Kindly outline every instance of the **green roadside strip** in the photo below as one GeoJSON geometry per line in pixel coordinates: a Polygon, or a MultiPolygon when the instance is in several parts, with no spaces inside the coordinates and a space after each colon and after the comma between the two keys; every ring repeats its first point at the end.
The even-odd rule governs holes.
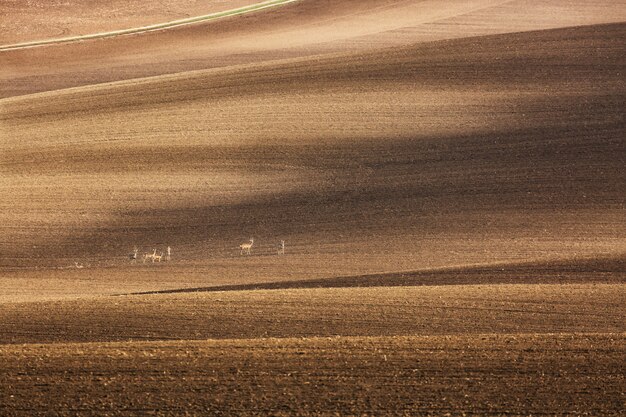
{"type": "Polygon", "coordinates": [[[294,2],[299,0],[269,0],[263,2],[221,12],[188,18],[157,24],[127,29],[91,34],[35,41],[5,45],[0,45],[0,52],[10,50],[35,47],[54,44],[76,42],[85,40],[98,39],[124,35],[134,34],[165,29],[202,22],[253,12],[294,2]]]}

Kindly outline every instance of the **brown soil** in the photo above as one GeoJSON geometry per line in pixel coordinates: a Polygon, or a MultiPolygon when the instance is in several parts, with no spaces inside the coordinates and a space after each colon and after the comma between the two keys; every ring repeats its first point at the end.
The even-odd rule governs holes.
{"type": "Polygon", "coordinates": [[[110,31],[154,24],[232,9],[258,2],[254,0],[163,0],[149,2],[120,0],[95,1],[91,0],[36,0],[32,1],[14,0],[4,0],[0,5],[0,16],[10,16],[10,19],[4,19],[0,25],[0,45],[18,43],[53,38],[65,37],[110,31]]]}
{"type": "MultiPolygon", "coordinates": [[[[626,3],[611,1],[525,1],[302,0],[275,10],[140,35],[0,52],[0,184],[0,415],[348,415],[535,414],[618,415],[624,408],[624,379],[626,247],[624,126],[626,3]],[[173,247],[171,262],[130,262],[128,255],[136,245],[140,254],[173,247]],[[251,255],[240,255],[238,245],[255,237],[251,255]],[[275,253],[278,241],[286,240],[286,254],[275,253]]],[[[49,4],[50,24],[70,17],[49,4]]],[[[131,20],[162,16],[157,9],[127,16],[131,20]]],[[[121,3],[99,3],[110,14],[121,3]]]]}
{"type": "Polygon", "coordinates": [[[0,305],[0,343],[94,342],[144,340],[177,340],[227,338],[343,336],[366,336],[589,332],[618,333],[626,331],[623,318],[626,314],[626,292],[623,284],[581,284],[561,285],[519,284],[412,287],[334,288],[240,291],[107,297],[0,305]]]}
{"type": "MultiPolygon", "coordinates": [[[[279,8],[204,24],[181,27],[172,30],[71,44],[4,52],[0,52],[0,97],[4,97],[76,86],[150,76],[300,57],[308,57],[335,52],[356,52],[440,40],[535,30],[626,22],[626,2],[622,0],[598,0],[591,2],[584,0],[552,0],[539,4],[525,0],[416,1],[408,0],[300,0],[279,8]]],[[[516,47],[509,52],[523,50],[516,47]]]]}
{"type": "Polygon", "coordinates": [[[269,339],[222,341],[31,345],[25,346],[0,346],[0,412],[6,416],[49,416],[226,415],[323,416],[346,415],[391,415],[400,416],[461,414],[494,415],[620,415],[623,410],[625,338],[623,334],[584,334],[495,336],[491,335],[412,337],[269,339]]]}
{"type": "Polygon", "coordinates": [[[596,258],[594,259],[545,262],[495,264],[480,266],[472,266],[445,268],[431,270],[348,276],[337,276],[319,279],[305,279],[239,284],[169,289],[145,292],[137,294],[164,294],[198,292],[235,291],[265,289],[318,288],[371,287],[422,286],[470,285],[487,284],[559,284],[582,283],[626,283],[624,272],[626,268],[626,258],[596,258]]]}
{"type": "Polygon", "coordinates": [[[282,263],[311,261],[309,270],[315,274],[321,259],[333,264],[341,276],[500,261],[624,254],[625,249],[623,128],[621,106],[624,84],[619,69],[623,64],[622,46],[614,40],[623,36],[624,24],[496,36],[431,44],[382,53],[353,55],[217,71],[3,100],[2,192],[13,197],[2,201],[0,254],[3,267],[66,266],[76,261],[98,265],[117,264],[136,244],[144,251],[169,245],[175,248],[177,259],[209,265],[217,260],[243,265],[235,256],[239,242],[256,237],[255,255],[273,254],[277,239],[286,239],[290,256],[279,260],[258,255],[246,261],[245,275],[270,262],[278,276],[282,263]]]}

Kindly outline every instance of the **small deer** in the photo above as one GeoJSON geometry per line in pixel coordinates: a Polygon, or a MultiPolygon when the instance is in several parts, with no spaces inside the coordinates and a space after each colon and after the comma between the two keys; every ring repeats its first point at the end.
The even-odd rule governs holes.
{"type": "Polygon", "coordinates": [[[255,239],[251,238],[250,239],[249,243],[244,243],[240,245],[240,255],[244,255],[244,251],[247,255],[250,255],[252,246],[253,246],[254,240],[255,239]]]}
{"type": "Polygon", "coordinates": [[[134,263],[136,262],[138,254],[138,248],[136,247],[134,247],[134,251],[133,252],[128,254],[128,257],[131,262],[134,263]]]}
{"type": "Polygon", "coordinates": [[[152,263],[156,262],[154,261],[161,262],[162,254],[157,255],[156,250],[157,249],[153,249],[153,253],[152,254],[146,253],[143,256],[143,263],[147,262],[145,261],[149,259],[150,259],[152,263]]]}
{"type": "Polygon", "coordinates": [[[277,246],[277,254],[280,255],[284,255],[285,251],[285,241],[283,240],[281,240],[279,244],[277,246]]]}

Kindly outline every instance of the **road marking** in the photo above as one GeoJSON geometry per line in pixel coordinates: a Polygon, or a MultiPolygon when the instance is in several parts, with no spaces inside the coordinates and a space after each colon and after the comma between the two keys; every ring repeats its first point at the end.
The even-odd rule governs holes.
{"type": "Polygon", "coordinates": [[[299,0],[268,0],[263,2],[225,11],[199,16],[171,21],[163,23],[127,29],[117,30],[92,34],[72,36],[71,37],[57,38],[4,45],[0,45],[0,52],[12,50],[30,48],[48,45],[76,42],[85,40],[98,39],[131,34],[135,34],[165,29],[223,18],[253,12],[294,2],[299,0]]]}

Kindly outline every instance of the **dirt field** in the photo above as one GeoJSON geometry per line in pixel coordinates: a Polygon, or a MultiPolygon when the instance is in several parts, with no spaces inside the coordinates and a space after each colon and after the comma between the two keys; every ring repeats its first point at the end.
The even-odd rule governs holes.
{"type": "Polygon", "coordinates": [[[182,27],[167,31],[68,45],[3,52],[0,56],[0,97],[5,97],[68,87],[211,68],[220,68],[300,57],[315,57],[330,53],[368,51],[439,40],[588,25],[626,22],[626,0],[552,0],[540,3],[523,0],[300,0],[280,8],[199,25],[182,27]]]}
{"type": "Polygon", "coordinates": [[[163,0],[148,2],[117,0],[94,1],[90,0],[36,0],[32,1],[4,0],[0,5],[0,15],[12,17],[4,20],[0,23],[0,45],[45,39],[72,36],[130,28],[223,11],[254,3],[254,0],[163,0]]]}
{"type": "Polygon", "coordinates": [[[98,342],[117,341],[219,339],[271,337],[361,336],[432,335],[538,333],[623,333],[626,329],[623,318],[626,314],[626,292],[622,284],[572,284],[568,285],[544,284],[503,284],[499,285],[463,285],[408,287],[333,288],[212,292],[184,294],[140,295],[0,305],[0,343],[98,342]]]}
{"type": "MultiPolygon", "coordinates": [[[[290,254],[301,256],[325,254],[326,263],[355,265],[338,272],[343,275],[384,272],[501,261],[625,254],[623,120],[623,50],[615,40],[624,36],[623,24],[528,33],[443,42],[378,53],[336,56],[319,60],[251,66],[6,99],[2,101],[3,175],[0,190],[13,198],[2,201],[0,249],[3,267],[70,266],[75,262],[101,264],[124,257],[136,245],[143,251],[172,246],[179,260],[232,259],[240,242],[256,237],[255,255],[269,255],[280,238],[286,240],[290,254]]],[[[266,257],[254,258],[249,269],[260,267],[266,257]]]]}
{"type": "MultiPolygon", "coordinates": [[[[624,128],[626,5],[623,1],[429,0],[302,0],[270,10],[155,32],[0,52],[0,416],[111,415],[620,415],[626,407],[624,368],[626,325],[626,132],[624,128]],[[171,261],[142,263],[142,255],[165,250],[172,247],[171,261]],[[239,245],[255,238],[250,255],[241,255],[239,245]],[[285,254],[276,253],[279,241],[285,240],[285,254]],[[137,247],[138,260],[128,258],[137,247]]],[[[0,44],[128,27],[232,8],[252,2],[236,1],[134,2],[73,0],[66,2],[2,2],[0,44]]]]}
{"type": "Polygon", "coordinates": [[[466,336],[276,339],[182,342],[160,342],[0,346],[1,370],[0,410],[8,417],[49,415],[52,409],[56,415],[279,415],[458,415],[462,409],[467,414],[492,415],[516,414],[585,415],[619,415],[624,403],[624,334],[546,334],[508,336],[478,335],[466,336]]]}

